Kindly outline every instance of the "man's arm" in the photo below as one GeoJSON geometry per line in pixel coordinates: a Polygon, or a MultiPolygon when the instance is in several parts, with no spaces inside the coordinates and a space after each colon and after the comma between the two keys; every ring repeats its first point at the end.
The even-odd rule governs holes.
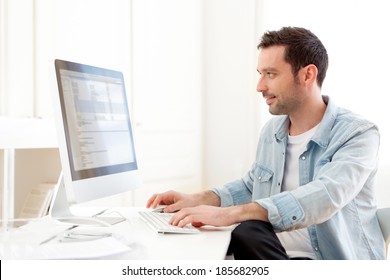
{"type": "Polygon", "coordinates": [[[191,224],[195,226],[211,225],[216,226],[228,226],[249,220],[257,220],[268,221],[268,211],[255,202],[245,204],[227,207],[218,207],[205,205],[189,208],[185,208],[181,210],[173,216],[170,222],[173,225],[183,227],[188,224],[191,224]]]}
{"type": "Polygon", "coordinates": [[[147,201],[147,207],[154,208],[160,205],[167,205],[163,212],[174,212],[180,210],[171,220],[171,224],[183,227],[188,224],[192,224],[196,226],[208,225],[219,226],[228,226],[248,220],[259,220],[268,221],[267,210],[265,209],[255,202],[239,205],[227,207],[220,207],[221,201],[219,196],[212,191],[206,191],[194,194],[184,194],[173,191],[169,191],[161,194],[155,194],[147,201]]]}
{"type": "Polygon", "coordinates": [[[174,212],[179,210],[183,208],[193,207],[201,205],[220,206],[221,201],[218,195],[211,191],[206,191],[194,194],[185,194],[173,191],[169,191],[164,193],[158,194],[154,194],[148,201],[146,206],[149,208],[155,208],[160,205],[167,205],[163,212],[174,212]]]}

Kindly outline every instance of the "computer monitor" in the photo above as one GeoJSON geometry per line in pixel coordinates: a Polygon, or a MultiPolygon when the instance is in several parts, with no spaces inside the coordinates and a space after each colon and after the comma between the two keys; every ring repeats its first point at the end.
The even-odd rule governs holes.
{"type": "Polygon", "coordinates": [[[117,71],[58,59],[51,63],[53,106],[58,138],[59,149],[62,167],[62,175],[58,184],[58,189],[49,213],[55,218],[74,218],[68,207],[68,200],[65,196],[73,198],[75,202],[79,203],[133,190],[140,186],[140,177],[137,164],[136,154],[123,74],[117,71]]]}

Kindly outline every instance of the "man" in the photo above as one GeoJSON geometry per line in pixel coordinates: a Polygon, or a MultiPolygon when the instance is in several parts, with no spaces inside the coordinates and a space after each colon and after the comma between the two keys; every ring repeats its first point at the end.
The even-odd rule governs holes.
{"type": "Polygon", "coordinates": [[[271,114],[276,115],[262,129],[255,161],[251,169],[244,177],[213,190],[189,195],[172,191],[153,195],[147,203],[147,207],[155,207],[162,204],[168,205],[164,212],[178,211],[171,220],[171,224],[179,226],[190,224],[197,226],[207,225],[222,226],[239,224],[232,233],[231,248],[236,259],[385,259],[385,245],[376,216],[374,181],[377,168],[377,157],[379,145],[379,133],[375,125],[350,111],[337,107],[329,97],[320,95],[328,64],[327,51],[319,39],[311,32],[303,28],[285,27],[278,31],[268,32],[264,34],[258,47],[259,53],[257,70],[260,75],[257,89],[264,97],[271,114]]]}

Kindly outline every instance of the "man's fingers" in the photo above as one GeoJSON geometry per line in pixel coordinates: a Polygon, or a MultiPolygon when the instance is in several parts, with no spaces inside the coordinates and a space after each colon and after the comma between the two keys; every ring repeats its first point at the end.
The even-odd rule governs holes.
{"type": "Polygon", "coordinates": [[[157,194],[153,194],[148,200],[146,206],[148,208],[150,208],[154,203],[155,197],[156,199],[157,194]]]}
{"type": "Polygon", "coordinates": [[[155,194],[148,200],[147,204],[147,208],[155,208],[160,205],[163,198],[162,194],[155,194]]]}
{"type": "Polygon", "coordinates": [[[165,207],[164,212],[167,213],[171,213],[181,210],[182,208],[183,203],[180,201],[177,202],[169,205],[166,206],[168,207],[165,207]]]}

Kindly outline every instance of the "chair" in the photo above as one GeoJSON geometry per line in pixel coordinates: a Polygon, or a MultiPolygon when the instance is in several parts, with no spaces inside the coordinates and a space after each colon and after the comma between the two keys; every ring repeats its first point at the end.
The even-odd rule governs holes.
{"type": "Polygon", "coordinates": [[[390,207],[388,208],[381,208],[377,210],[377,216],[381,229],[382,233],[386,243],[386,254],[388,257],[388,249],[390,242],[390,207]]]}

